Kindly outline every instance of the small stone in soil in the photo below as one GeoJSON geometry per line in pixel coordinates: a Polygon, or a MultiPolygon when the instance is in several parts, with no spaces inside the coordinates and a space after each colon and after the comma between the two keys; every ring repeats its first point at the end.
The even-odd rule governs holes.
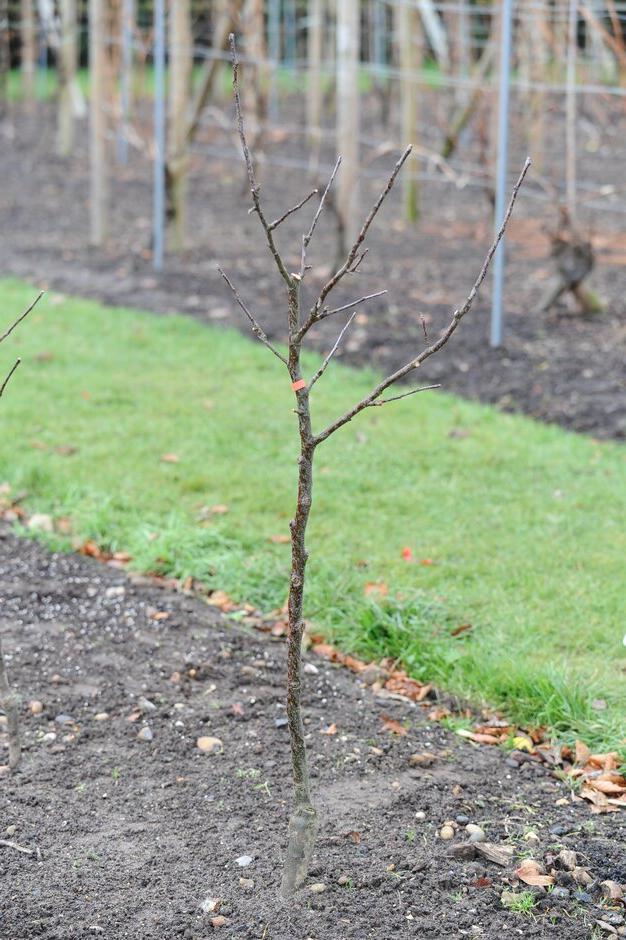
{"type": "Polygon", "coordinates": [[[137,704],[139,708],[144,714],[149,713],[154,713],[157,709],[157,707],[152,701],[142,696],[138,700],[137,704]]]}
{"type": "Polygon", "coordinates": [[[105,712],[100,712],[102,713],[98,713],[94,716],[94,720],[98,722],[102,722],[108,720],[109,716],[109,714],[105,712]]]}
{"type": "Polygon", "coordinates": [[[253,889],[255,883],[253,879],[241,877],[239,880],[239,883],[241,887],[247,890],[253,889]]]}
{"type": "Polygon", "coordinates": [[[60,725],[70,724],[74,722],[74,720],[71,716],[64,714],[60,714],[55,717],[55,722],[60,725]]]}
{"type": "Polygon", "coordinates": [[[57,736],[55,732],[48,732],[42,736],[42,743],[51,743],[55,741],[57,736]]]}
{"type": "Polygon", "coordinates": [[[217,928],[223,927],[228,925],[229,921],[225,916],[221,915],[217,915],[217,916],[211,919],[211,923],[212,927],[217,928]]]}
{"type": "Polygon", "coordinates": [[[593,897],[588,893],[580,890],[575,892],[574,899],[580,903],[585,904],[589,904],[593,902],[593,897]]]}
{"type": "Polygon", "coordinates": [[[200,905],[201,910],[205,913],[218,913],[221,903],[221,898],[214,898],[208,897],[203,899],[200,905]]]}
{"type": "Polygon", "coordinates": [[[418,821],[424,821],[426,818],[426,813],[422,811],[417,811],[414,816],[414,818],[418,821]]]}
{"type": "Polygon", "coordinates": [[[471,843],[486,842],[486,836],[484,832],[480,827],[476,827],[470,830],[470,828],[466,827],[469,834],[469,842],[471,843]]]}
{"type": "Polygon", "coordinates": [[[348,885],[350,883],[350,879],[348,875],[343,874],[342,873],[337,880],[339,885],[343,887],[344,886],[348,885]]]}
{"type": "Polygon", "coordinates": [[[288,719],[285,717],[276,718],[274,723],[276,728],[279,728],[286,727],[288,723],[288,719]]]}
{"type": "Polygon", "coordinates": [[[312,674],[314,675],[319,673],[319,669],[315,665],[311,663],[305,663],[303,669],[304,673],[308,674],[312,674]]]}
{"type": "Polygon", "coordinates": [[[236,859],[236,863],[237,863],[239,867],[247,867],[252,863],[253,859],[250,855],[242,855],[236,859]]]}
{"type": "Polygon", "coordinates": [[[17,828],[16,825],[11,825],[7,826],[5,831],[8,836],[13,836],[15,833],[17,828]]]}
{"type": "Polygon", "coordinates": [[[32,715],[40,715],[43,711],[43,705],[40,701],[32,700],[29,705],[30,711],[32,715]]]}
{"type": "Polygon", "coordinates": [[[141,728],[137,735],[138,740],[149,742],[153,740],[153,732],[149,727],[145,726],[145,727],[141,728]]]}
{"type": "Polygon", "coordinates": [[[309,891],[312,893],[317,893],[315,894],[323,893],[326,889],[326,884],[319,882],[321,883],[315,883],[309,886],[309,891]]]}
{"type": "Polygon", "coordinates": [[[467,815],[460,814],[455,817],[456,822],[460,825],[466,826],[466,825],[470,823],[470,819],[467,815]]]}
{"type": "Polygon", "coordinates": [[[557,858],[563,868],[569,871],[574,870],[577,866],[577,858],[576,854],[573,850],[563,849],[558,854],[557,858]]]}
{"type": "Polygon", "coordinates": [[[223,746],[223,742],[218,737],[202,736],[197,739],[196,744],[197,748],[204,753],[211,753],[217,749],[221,749],[223,746]]]}
{"type": "Polygon", "coordinates": [[[455,833],[454,828],[450,825],[445,825],[440,829],[439,834],[440,838],[444,840],[449,840],[453,838],[455,833]]]}
{"type": "Polygon", "coordinates": [[[559,824],[550,828],[550,834],[557,836],[561,836],[570,833],[576,829],[576,825],[567,825],[559,824]]]}

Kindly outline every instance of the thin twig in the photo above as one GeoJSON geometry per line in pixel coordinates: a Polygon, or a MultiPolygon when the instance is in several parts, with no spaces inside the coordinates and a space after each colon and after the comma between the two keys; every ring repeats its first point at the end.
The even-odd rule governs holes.
{"type": "Polygon", "coordinates": [[[370,300],[386,294],[388,290],[384,289],[383,290],[364,296],[356,300],[333,309],[324,309],[321,314],[317,318],[317,323],[327,318],[370,300]]]}
{"type": "Polygon", "coordinates": [[[349,252],[346,260],[329,280],[323,286],[318,297],[310,311],[307,319],[298,331],[296,339],[300,341],[319,317],[319,313],[327,296],[336,286],[346,273],[356,270],[362,258],[354,265],[365,237],[382,204],[392,188],[399,172],[411,153],[411,144],[405,150],[395,165],[384,187],[365,220],[358,235],[349,252]]]}
{"type": "Polygon", "coordinates": [[[356,315],[357,311],[354,311],[348,319],[346,323],[340,332],[336,341],[332,348],[324,360],[322,364],[309,383],[309,391],[313,386],[323,374],[339,346],[344,335],[350,326],[353,320],[356,315]]]}
{"type": "MultiPolygon", "coordinates": [[[[312,197],[318,193],[318,189],[314,189],[303,199],[296,205],[289,209],[281,216],[269,224],[269,230],[272,231],[275,229],[291,215],[303,207],[312,197]]],[[[254,207],[251,211],[255,211],[254,207]]]]}
{"type": "Polygon", "coordinates": [[[264,214],[260,200],[260,190],[256,180],[254,168],[245,133],[240,97],[238,76],[239,62],[236,49],[235,37],[232,32],[229,37],[233,72],[233,87],[235,103],[237,127],[245,160],[254,208],[265,232],[269,248],[279,271],[289,289],[293,290],[294,286],[292,278],[285,265],[273,238],[271,226],[264,214]]]}
{"type": "Polygon", "coordinates": [[[34,851],[25,847],[21,846],[14,842],[8,840],[0,839],[0,846],[12,849],[19,852],[24,854],[31,855],[35,854],[34,851]]]}
{"type": "Polygon", "coordinates": [[[0,336],[0,343],[4,341],[11,333],[29,314],[44,295],[45,291],[41,291],[35,300],[31,304],[17,319],[6,331],[4,334],[0,336]]]}
{"type": "Polygon", "coordinates": [[[417,393],[429,390],[437,389],[441,387],[441,384],[435,384],[431,385],[418,387],[399,395],[370,402],[366,407],[375,407],[399,400],[417,393]]]}
{"type": "Polygon", "coordinates": [[[327,439],[331,434],[350,421],[364,409],[371,406],[387,388],[420,366],[422,362],[440,350],[449,340],[463,318],[470,310],[477,293],[487,274],[491,261],[507,227],[517,196],[531,163],[528,157],[515,185],[502,223],[488,251],[478,276],[463,305],[455,310],[447,327],[436,342],[427,347],[416,357],[379,383],[373,391],[325,429],[314,437],[314,446],[327,439]]]}
{"type": "Polygon", "coordinates": [[[1,398],[9,381],[21,362],[21,358],[18,358],[6,377],[0,388],[0,398],[1,398]]]}
{"type": "Polygon", "coordinates": [[[223,270],[218,265],[218,271],[229,287],[234,296],[236,301],[247,317],[251,324],[253,332],[262,343],[278,358],[288,367],[287,359],[274,347],[261,327],[240,296],[238,291],[223,270]]]}
{"type": "Polygon", "coordinates": [[[333,169],[331,175],[323,193],[310,227],[304,238],[304,246],[307,247],[310,242],[321,214],[323,210],[325,202],[334,180],[342,161],[342,157],[338,156],[337,160],[333,169]]]}

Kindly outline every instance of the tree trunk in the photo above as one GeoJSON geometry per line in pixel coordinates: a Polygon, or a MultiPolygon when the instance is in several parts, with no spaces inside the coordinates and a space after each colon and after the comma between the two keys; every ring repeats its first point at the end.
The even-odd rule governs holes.
{"type": "Polygon", "coordinates": [[[170,78],[169,101],[169,154],[167,164],[169,201],[168,206],[168,215],[172,223],[172,248],[176,251],[180,251],[184,248],[186,228],[186,213],[188,173],[187,128],[187,111],[190,97],[192,61],[193,63],[190,0],[173,0],[170,7],[170,78]]]}
{"type": "MultiPolygon", "coordinates": [[[[338,178],[337,205],[342,224],[345,241],[350,244],[357,234],[355,211],[358,201],[359,154],[359,135],[360,129],[358,75],[360,36],[360,6],[357,0],[340,0],[337,6],[337,148],[343,162],[338,178]]],[[[344,253],[345,245],[341,245],[339,250],[344,253]]]]}
{"type": "MultiPolygon", "coordinates": [[[[306,878],[316,836],[316,812],[312,804],[301,708],[301,647],[304,628],[303,605],[305,572],[308,555],[305,543],[306,530],[312,502],[314,445],[309,402],[309,390],[305,387],[297,392],[297,409],[301,450],[299,459],[298,492],[295,516],[290,523],[292,564],[288,603],[289,634],[287,672],[287,714],[290,736],[294,786],[294,805],[289,824],[288,846],[281,889],[283,897],[289,898],[306,878]]],[[[300,368],[300,346],[290,342],[289,371],[294,384],[302,379],[300,368]]],[[[290,316],[290,335],[299,327],[299,287],[291,289],[290,316]]]]}
{"type": "Polygon", "coordinates": [[[105,108],[106,100],[106,76],[104,0],[89,0],[89,50],[90,72],[90,237],[92,245],[101,246],[106,241],[108,225],[107,196],[108,187],[107,170],[107,148],[106,144],[107,122],[105,108]]]}
{"type": "Polygon", "coordinates": [[[32,111],[35,99],[35,80],[36,58],[35,27],[35,20],[33,6],[33,0],[21,0],[21,75],[22,93],[28,109],[32,111]]]}
{"type": "Polygon", "coordinates": [[[9,24],[9,11],[8,0],[0,0],[0,119],[4,119],[7,115],[8,109],[8,82],[10,70],[9,24]]]}

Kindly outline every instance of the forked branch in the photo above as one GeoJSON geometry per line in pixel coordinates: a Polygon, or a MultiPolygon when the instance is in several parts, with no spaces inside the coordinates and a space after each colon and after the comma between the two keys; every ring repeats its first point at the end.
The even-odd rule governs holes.
{"type": "Polygon", "coordinates": [[[421,363],[440,350],[449,340],[462,320],[470,310],[480,287],[485,278],[494,255],[507,227],[519,190],[530,167],[531,162],[528,157],[514,188],[503,221],[490,246],[480,271],[467,297],[461,307],[455,309],[447,327],[436,341],[427,347],[417,356],[380,382],[373,391],[350,409],[342,416],[332,423],[323,431],[315,436],[314,441],[315,446],[325,440],[338,429],[350,421],[363,410],[373,404],[383,393],[389,387],[419,367],[421,363]]]}

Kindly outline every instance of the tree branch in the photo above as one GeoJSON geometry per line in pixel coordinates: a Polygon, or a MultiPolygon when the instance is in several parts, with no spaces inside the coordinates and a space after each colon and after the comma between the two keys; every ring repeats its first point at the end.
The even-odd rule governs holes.
{"type": "MultiPolygon", "coordinates": [[[[303,207],[312,197],[318,193],[318,189],[315,189],[311,192],[295,206],[289,209],[281,216],[269,224],[269,230],[272,231],[275,229],[291,215],[303,207]]],[[[254,207],[251,211],[255,211],[254,207]]]]}
{"type": "Polygon", "coordinates": [[[0,343],[2,343],[11,333],[29,314],[44,295],[45,291],[41,291],[35,300],[31,304],[0,337],[0,343]]]}
{"type": "Polygon", "coordinates": [[[383,290],[364,296],[356,300],[333,309],[324,309],[317,318],[317,322],[320,322],[325,319],[336,314],[344,311],[367,301],[386,294],[388,290],[384,289],[383,290]]]}
{"type": "Polygon", "coordinates": [[[337,160],[333,169],[331,175],[323,193],[310,227],[304,238],[304,247],[306,248],[310,242],[320,216],[323,210],[325,202],[334,180],[342,161],[341,156],[338,156],[337,160]]]}
{"type": "Polygon", "coordinates": [[[9,381],[21,362],[19,357],[7,375],[0,387],[0,398],[1,398],[9,381]]]}
{"type": "Polygon", "coordinates": [[[447,327],[436,342],[427,347],[416,357],[379,383],[373,391],[325,429],[313,438],[315,447],[365,409],[373,404],[387,388],[420,366],[422,362],[440,350],[449,340],[463,318],[471,308],[477,293],[485,278],[495,252],[505,232],[520,188],[531,164],[528,157],[515,185],[502,223],[488,251],[480,271],[463,305],[455,310],[447,327]]]}
{"type": "MultiPolygon", "coordinates": [[[[327,296],[336,286],[346,273],[351,271],[362,244],[372,223],[384,201],[391,190],[397,176],[412,150],[411,144],[405,150],[395,165],[384,187],[365,220],[359,233],[349,252],[346,260],[330,279],[325,283],[315,303],[311,309],[307,319],[298,332],[296,337],[299,342],[319,318],[319,313],[327,296]]],[[[361,256],[353,270],[355,270],[362,259],[361,256]]]]}
{"type": "Polygon", "coordinates": [[[229,37],[233,70],[233,85],[236,113],[237,127],[245,160],[254,208],[265,232],[268,245],[280,273],[290,291],[294,289],[294,282],[285,265],[273,238],[271,225],[265,217],[260,200],[260,190],[256,180],[254,168],[245,133],[240,97],[238,72],[239,66],[234,33],[231,33],[229,37]]]}
{"type": "Polygon", "coordinates": [[[240,296],[238,291],[223,270],[218,266],[218,271],[232,292],[236,301],[249,320],[251,324],[253,332],[262,343],[279,359],[288,367],[288,361],[272,344],[263,330],[240,296]]]}
{"type": "Polygon", "coordinates": [[[381,406],[388,403],[396,401],[420,392],[437,389],[441,387],[441,384],[432,384],[434,385],[423,386],[412,389],[402,394],[395,396],[370,402],[367,407],[374,407],[381,406]]]}
{"type": "Polygon", "coordinates": [[[340,332],[338,337],[335,343],[320,367],[310,381],[308,387],[310,391],[313,386],[323,374],[331,360],[337,350],[344,335],[350,326],[353,320],[356,315],[357,311],[354,311],[348,319],[346,323],[340,332]]]}

